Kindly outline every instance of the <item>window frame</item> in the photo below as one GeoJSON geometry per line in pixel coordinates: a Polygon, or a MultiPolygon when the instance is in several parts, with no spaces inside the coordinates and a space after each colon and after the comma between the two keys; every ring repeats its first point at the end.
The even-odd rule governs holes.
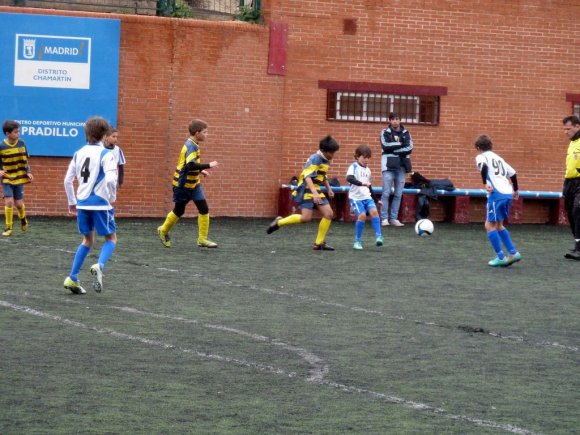
{"type": "MultiPolygon", "coordinates": [[[[340,122],[362,122],[383,123],[387,121],[388,114],[392,112],[399,114],[403,123],[409,124],[435,126],[439,124],[440,116],[441,96],[447,95],[447,87],[429,86],[351,82],[319,81],[319,88],[327,89],[326,120],[340,122]],[[384,110],[380,109],[377,114],[375,105],[374,111],[368,111],[371,99],[376,100],[377,97],[387,100],[385,104],[389,106],[384,110]],[[421,97],[424,105],[431,105],[432,114],[427,121],[421,121],[421,97]],[[344,113],[349,109],[342,111],[344,104],[351,104],[351,113],[344,113]],[[412,101],[410,111],[402,110],[402,107],[409,107],[408,100],[412,101]],[[345,102],[344,97],[353,99],[345,102]]],[[[379,107],[383,105],[379,102],[379,107]]]]}

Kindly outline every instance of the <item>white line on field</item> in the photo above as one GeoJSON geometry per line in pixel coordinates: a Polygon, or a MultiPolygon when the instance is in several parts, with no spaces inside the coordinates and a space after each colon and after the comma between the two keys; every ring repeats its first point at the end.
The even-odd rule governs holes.
{"type": "MultiPolygon", "coordinates": [[[[398,315],[389,315],[377,310],[368,309],[360,307],[355,307],[335,302],[330,302],[311,296],[295,294],[289,292],[265,288],[250,284],[243,284],[224,279],[217,277],[211,277],[205,274],[195,273],[189,273],[188,276],[205,279],[206,280],[216,282],[220,284],[243,289],[247,289],[287,297],[321,305],[348,310],[369,315],[373,315],[389,319],[410,322],[420,325],[451,329],[455,329],[445,325],[427,321],[411,319],[398,315]]],[[[485,330],[484,334],[497,338],[522,343],[529,343],[537,346],[557,348],[568,351],[578,352],[579,348],[576,346],[564,345],[557,342],[551,342],[546,340],[537,342],[531,342],[524,337],[513,335],[508,335],[497,332],[485,330]]],[[[163,268],[156,268],[160,270],[175,272],[179,272],[179,270],[171,270],[163,268]]]]}
{"type": "MultiPolygon", "coordinates": [[[[129,340],[143,344],[177,351],[216,361],[230,363],[256,369],[263,372],[267,372],[292,378],[297,377],[296,373],[268,365],[202,352],[177,346],[172,344],[146,338],[118,332],[108,328],[102,328],[86,325],[80,322],[53,315],[28,307],[14,304],[0,300],[0,305],[14,310],[23,313],[60,322],[66,325],[76,327],[121,339],[129,340]]],[[[401,405],[414,410],[432,413],[452,420],[475,424],[479,426],[491,428],[521,435],[539,435],[534,432],[509,424],[502,424],[467,416],[451,414],[440,408],[405,399],[376,392],[363,388],[346,385],[310,376],[306,378],[306,382],[322,385],[335,389],[351,393],[367,396],[390,403],[401,405]]],[[[112,306],[109,308],[120,309],[125,312],[148,315],[193,323],[199,323],[194,320],[144,312],[128,307],[116,307],[112,306]]],[[[219,329],[231,332],[238,331],[231,328],[219,327],[219,329]]],[[[253,336],[254,334],[244,333],[243,335],[253,336]]],[[[257,337],[267,337],[255,335],[257,337]]]]}

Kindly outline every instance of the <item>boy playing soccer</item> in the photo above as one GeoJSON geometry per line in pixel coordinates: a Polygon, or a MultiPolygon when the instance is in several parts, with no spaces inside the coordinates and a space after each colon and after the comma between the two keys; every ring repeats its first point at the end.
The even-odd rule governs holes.
{"type": "Polygon", "coordinates": [[[70,214],[76,214],[79,233],[83,234],[83,240],[77,249],[69,276],[64,280],[64,288],[76,294],[83,294],[87,292],[80,285],[78,277],[81,268],[94,243],[95,231],[105,238],[97,263],[91,266],[90,271],[93,276],[93,287],[96,292],[102,291],[102,273],[105,265],[115,250],[117,241],[113,206],[116,196],[117,174],[117,165],[112,152],[103,146],[102,140],[110,128],[108,122],[99,116],[88,119],[85,125],[85,132],[87,143],[75,153],[69,165],[64,184],[68,200],[70,214]],[[75,196],[73,183],[76,177],[78,184],[77,192],[75,196]]]}
{"type": "MultiPolygon", "coordinates": [[[[356,161],[352,163],[347,172],[346,180],[350,184],[349,199],[351,210],[356,214],[357,218],[355,225],[355,241],[353,249],[358,250],[362,250],[362,236],[367,217],[367,213],[371,216],[371,220],[375,233],[376,238],[375,242],[378,247],[383,246],[383,240],[381,232],[381,222],[378,214],[376,205],[371,194],[372,190],[371,183],[371,171],[368,166],[371,156],[371,148],[367,145],[359,145],[355,151],[354,157],[356,161]]],[[[381,206],[382,202],[377,202],[381,206]]]]}
{"type": "Polygon", "coordinates": [[[302,213],[298,214],[293,214],[284,218],[277,216],[267,229],[267,234],[270,234],[284,226],[305,223],[311,221],[314,207],[321,211],[322,217],[319,226],[317,237],[313,246],[313,250],[321,250],[334,251],[334,248],[326,244],[325,237],[333,217],[333,211],[325,194],[321,192],[321,186],[325,185],[328,196],[332,199],[334,195],[327,178],[328,169],[335,152],[339,150],[339,144],[329,135],[319,142],[319,151],[309,157],[299,178],[297,188],[293,193],[294,199],[302,213]]]}
{"type": "Polygon", "coordinates": [[[516,172],[503,158],[491,151],[493,146],[491,139],[486,135],[480,135],[475,142],[475,148],[481,152],[476,158],[476,164],[481,174],[483,183],[488,193],[485,227],[489,241],[497,256],[488,262],[491,267],[508,266],[521,260],[522,256],[517,250],[512,241],[510,234],[503,224],[504,219],[508,218],[512,200],[519,198],[516,172]],[[502,248],[502,242],[510,255],[507,258],[502,248]]]}
{"type": "Polygon", "coordinates": [[[207,138],[207,123],[198,119],[191,121],[188,128],[190,136],[182,147],[173,179],[173,196],[174,208],[167,216],[162,226],[158,227],[158,234],[162,244],[166,247],[170,247],[172,243],[169,236],[170,231],[182,216],[189,201],[193,201],[198,210],[198,238],[197,243],[199,247],[212,248],[217,248],[218,244],[208,239],[210,217],[208,206],[201,183],[200,175],[209,176],[207,169],[218,167],[218,161],[213,161],[207,164],[202,164],[200,157],[200,146],[207,138]]]}
{"type": "Polygon", "coordinates": [[[5,207],[5,217],[6,227],[2,235],[7,237],[12,235],[13,227],[13,219],[14,205],[16,207],[22,231],[26,231],[28,227],[23,199],[24,193],[24,184],[28,183],[33,180],[28,161],[28,155],[25,143],[20,138],[20,126],[18,122],[10,120],[3,122],[3,132],[6,137],[0,144],[0,180],[2,185],[5,207]]]}

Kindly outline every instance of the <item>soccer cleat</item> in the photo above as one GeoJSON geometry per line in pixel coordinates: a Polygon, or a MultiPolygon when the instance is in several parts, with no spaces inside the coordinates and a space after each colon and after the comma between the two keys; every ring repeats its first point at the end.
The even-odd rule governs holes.
{"type": "Polygon", "coordinates": [[[518,252],[517,252],[514,254],[509,256],[508,259],[508,263],[507,265],[509,266],[515,263],[520,261],[522,259],[522,255],[518,252]]]}
{"type": "Polygon", "coordinates": [[[21,229],[23,232],[27,231],[29,226],[28,227],[28,222],[25,216],[24,218],[20,219],[20,223],[21,229]]]}
{"type": "Polygon", "coordinates": [[[502,258],[504,259],[500,259],[497,257],[488,262],[488,265],[492,267],[504,267],[509,265],[510,264],[508,258],[506,257],[502,258]]]}
{"type": "Polygon", "coordinates": [[[313,244],[312,250],[322,251],[333,251],[336,249],[324,242],[321,244],[313,244]]]}
{"type": "Polygon", "coordinates": [[[199,247],[210,248],[218,248],[218,244],[207,239],[201,240],[202,239],[198,239],[197,244],[199,247]]]}
{"type": "Polygon", "coordinates": [[[267,234],[270,234],[276,231],[280,228],[278,225],[278,221],[282,219],[282,218],[283,217],[279,216],[272,221],[267,230],[267,234]]]}
{"type": "Polygon", "coordinates": [[[74,281],[69,277],[67,277],[64,282],[64,288],[70,291],[75,294],[84,294],[86,293],[85,289],[81,287],[79,282],[78,281],[74,281]]]}
{"type": "Polygon", "coordinates": [[[97,263],[90,267],[90,272],[93,277],[93,283],[92,281],[93,289],[96,291],[94,292],[101,293],[103,284],[102,279],[102,271],[100,265],[97,263]]]}
{"type": "Polygon", "coordinates": [[[565,254],[565,258],[568,259],[579,261],[580,261],[580,251],[575,250],[571,252],[565,254]]]}
{"type": "Polygon", "coordinates": [[[353,249],[358,250],[363,250],[363,247],[361,242],[359,241],[355,241],[354,246],[353,244],[353,249]]]}
{"type": "Polygon", "coordinates": [[[390,225],[396,227],[401,227],[405,225],[399,221],[398,219],[393,219],[389,221],[389,223],[390,225]]]}
{"type": "Polygon", "coordinates": [[[5,228],[4,233],[3,231],[2,236],[8,237],[12,235],[12,228],[5,228]]]}
{"type": "Polygon", "coordinates": [[[170,247],[172,246],[172,242],[170,240],[169,233],[164,232],[162,229],[162,227],[158,227],[157,229],[158,235],[162,244],[166,247],[170,247]]]}
{"type": "Polygon", "coordinates": [[[384,242],[383,241],[383,237],[381,236],[377,236],[376,239],[376,246],[379,246],[377,247],[383,246],[384,242]]]}
{"type": "Polygon", "coordinates": [[[381,222],[381,226],[389,226],[390,224],[388,219],[383,219],[381,222]]]}

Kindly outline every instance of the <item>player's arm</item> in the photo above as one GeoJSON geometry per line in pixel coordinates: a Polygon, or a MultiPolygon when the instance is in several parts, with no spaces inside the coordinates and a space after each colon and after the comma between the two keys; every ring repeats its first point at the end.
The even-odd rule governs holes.
{"type": "Polygon", "coordinates": [[[123,184],[124,180],[124,164],[119,164],[118,167],[118,184],[120,188],[123,184]]]}
{"type": "Polygon", "coordinates": [[[414,146],[410,133],[406,130],[402,136],[402,140],[400,148],[394,151],[397,155],[401,156],[405,156],[411,154],[412,151],[414,146]]]}
{"type": "Polygon", "coordinates": [[[480,165],[479,163],[480,176],[481,174],[483,184],[486,185],[487,185],[487,180],[489,169],[486,163],[481,163],[480,165]]]}
{"type": "Polygon", "coordinates": [[[519,190],[518,184],[517,175],[515,172],[510,178],[513,188],[514,191],[513,198],[517,200],[519,198],[519,194],[518,190],[519,190]]]}
{"type": "Polygon", "coordinates": [[[71,160],[68,167],[67,172],[65,176],[64,182],[64,186],[67,197],[69,208],[69,213],[74,213],[76,206],[77,202],[76,197],[74,191],[74,186],[73,184],[76,173],[76,162],[75,164],[76,157],[76,153],[71,160]]]}
{"type": "Polygon", "coordinates": [[[392,136],[388,129],[384,129],[381,135],[381,146],[384,154],[391,154],[402,147],[401,143],[396,141],[392,141],[392,136]]]}
{"type": "Polygon", "coordinates": [[[347,174],[346,181],[349,183],[353,185],[359,186],[363,186],[364,184],[355,177],[354,175],[350,174],[348,176],[347,174]]]}
{"type": "Polygon", "coordinates": [[[304,178],[304,182],[305,182],[308,188],[312,193],[313,197],[313,201],[316,205],[320,203],[320,196],[318,192],[311,176],[309,176],[304,178]]]}

